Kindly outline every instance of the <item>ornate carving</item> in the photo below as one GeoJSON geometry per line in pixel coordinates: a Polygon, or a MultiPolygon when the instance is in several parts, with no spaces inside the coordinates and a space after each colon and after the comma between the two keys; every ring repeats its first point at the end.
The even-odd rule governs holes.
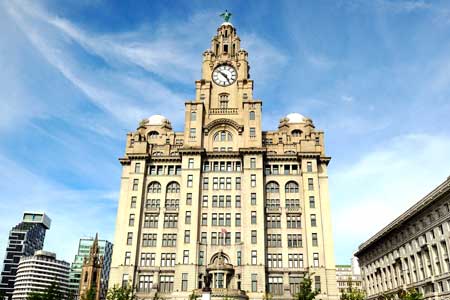
{"type": "Polygon", "coordinates": [[[213,129],[218,126],[225,125],[227,125],[235,129],[240,134],[242,134],[243,130],[243,126],[234,121],[229,119],[221,118],[222,119],[218,119],[211,122],[204,127],[204,132],[207,134],[213,129]]]}

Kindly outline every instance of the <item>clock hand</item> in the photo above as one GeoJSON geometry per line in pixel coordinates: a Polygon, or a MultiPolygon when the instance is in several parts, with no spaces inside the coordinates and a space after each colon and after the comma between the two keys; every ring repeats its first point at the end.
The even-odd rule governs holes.
{"type": "Polygon", "coordinates": [[[220,71],[219,72],[220,74],[225,77],[228,82],[229,84],[230,82],[230,81],[227,75],[224,73],[220,71]]]}

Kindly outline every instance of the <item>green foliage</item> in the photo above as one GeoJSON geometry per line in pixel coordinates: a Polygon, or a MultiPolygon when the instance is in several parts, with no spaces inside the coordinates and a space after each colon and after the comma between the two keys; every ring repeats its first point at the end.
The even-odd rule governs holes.
{"type": "Polygon", "coordinates": [[[137,298],[131,286],[128,286],[122,287],[115,286],[109,290],[107,294],[107,300],[136,300],[137,298]]]}
{"type": "Polygon", "coordinates": [[[423,295],[415,289],[411,289],[401,294],[399,298],[403,300],[423,300],[423,295]]]}
{"type": "Polygon", "coordinates": [[[300,284],[300,290],[294,297],[295,300],[313,300],[320,292],[320,290],[312,289],[312,282],[311,275],[314,275],[312,274],[307,274],[305,276],[300,284]]]}
{"type": "Polygon", "coordinates": [[[93,287],[91,287],[88,291],[81,296],[81,300],[95,300],[96,298],[96,289],[93,287]]]}
{"type": "Polygon", "coordinates": [[[57,285],[53,283],[52,283],[50,287],[43,292],[33,292],[28,295],[27,300],[57,300],[66,299],[68,295],[66,295],[59,290],[57,285]]]}

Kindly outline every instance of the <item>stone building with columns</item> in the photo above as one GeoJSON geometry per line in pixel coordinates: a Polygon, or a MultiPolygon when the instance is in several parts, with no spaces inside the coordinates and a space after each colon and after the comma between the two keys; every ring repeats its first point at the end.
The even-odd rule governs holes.
{"type": "Polygon", "coordinates": [[[203,53],[201,78],[195,82],[195,99],[186,101],[184,131],[176,132],[167,118],[157,115],[141,121],[137,129],[127,135],[125,154],[120,160],[123,168],[115,232],[115,240],[109,286],[130,284],[135,287],[139,299],[151,299],[156,294],[168,299],[186,299],[190,295],[200,295],[206,273],[211,275],[212,298],[261,299],[269,297],[276,299],[291,299],[298,290],[303,276],[308,272],[313,273],[314,288],[320,289],[319,299],[337,299],[334,251],[328,189],[327,166],[331,159],[325,153],[323,132],[315,128],[312,120],[297,113],[292,113],[281,119],[277,130],[263,131],[261,127],[262,101],[253,97],[254,83],[249,74],[248,52],[241,48],[235,26],[228,22],[221,24],[211,42],[211,47],[203,53]]]}
{"type": "Polygon", "coordinates": [[[382,295],[392,295],[397,297],[405,291],[413,288],[418,290],[427,299],[450,299],[450,264],[449,260],[450,246],[450,177],[392,222],[360,246],[356,254],[361,268],[363,283],[368,299],[375,299],[382,295]]]}

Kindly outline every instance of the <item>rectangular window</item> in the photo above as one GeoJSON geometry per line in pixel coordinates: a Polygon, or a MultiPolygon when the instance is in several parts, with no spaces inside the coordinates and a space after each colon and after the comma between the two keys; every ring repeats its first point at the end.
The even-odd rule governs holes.
{"type": "Polygon", "coordinates": [[[251,291],[253,292],[257,292],[257,274],[252,274],[251,277],[251,291]]]}
{"type": "Polygon", "coordinates": [[[268,234],[267,237],[267,246],[270,247],[280,247],[282,246],[281,235],[282,234],[268,234]]]}
{"type": "Polygon", "coordinates": [[[126,266],[130,265],[131,259],[131,253],[132,252],[128,251],[126,253],[125,251],[125,256],[124,265],[126,266]]]}
{"type": "Polygon", "coordinates": [[[256,244],[257,242],[257,232],[256,230],[252,230],[251,233],[251,242],[252,244],[256,244]]]}
{"type": "Polygon", "coordinates": [[[319,253],[313,253],[313,266],[315,267],[319,267],[319,253]]]}
{"type": "Polygon", "coordinates": [[[194,128],[190,128],[189,133],[189,138],[194,139],[195,139],[196,135],[196,129],[194,128]]]}
{"type": "Polygon", "coordinates": [[[219,188],[219,179],[218,177],[214,177],[213,180],[213,190],[218,190],[219,188]]]}
{"type": "Polygon", "coordinates": [[[208,177],[204,177],[203,179],[203,183],[202,187],[204,190],[208,190],[209,180],[209,178],[208,177]]]}
{"type": "Polygon", "coordinates": [[[236,177],[236,183],[235,187],[236,185],[236,190],[240,190],[241,188],[241,177],[236,177]]]}
{"type": "MultiPolygon", "coordinates": [[[[281,216],[278,214],[268,214],[266,218],[266,222],[267,228],[281,228],[281,216]]],[[[289,219],[289,216],[288,217],[289,219]]],[[[289,226],[289,223],[288,224],[289,226]]]]}
{"type": "Polygon", "coordinates": [[[187,291],[188,287],[188,273],[182,273],[181,292],[182,291],[187,291]]]}
{"type": "Polygon", "coordinates": [[[193,158],[189,158],[188,161],[188,169],[193,169],[194,167],[194,160],[193,158]]]}
{"type": "Polygon", "coordinates": [[[203,226],[207,226],[207,213],[202,213],[201,224],[203,226]]]}
{"type": "Polygon", "coordinates": [[[164,247],[175,247],[176,245],[177,235],[175,234],[163,234],[162,245],[164,247]]]}
{"type": "Polygon", "coordinates": [[[312,233],[312,246],[318,246],[318,240],[317,233],[312,233]]]}
{"type": "Polygon", "coordinates": [[[235,198],[235,206],[236,208],[240,208],[241,206],[241,197],[240,195],[236,195],[235,198]]]}
{"type": "Polygon", "coordinates": [[[127,274],[123,274],[122,277],[122,287],[128,287],[129,283],[129,275],[127,274]]]}
{"type": "Polygon", "coordinates": [[[127,235],[127,245],[131,245],[132,244],[133,234],[132,232],[128,232],[127,235]]]}
{"type": "Polygon", "coordinates": [[[187,193],[186,196],[186,205],[192,205],[192,193],[187,193]]]}
{"type": "Polygon", "coordinates": [[[192,187],[193,185],[193,175],[188,175],[187,182],[187,187],[192,187]]]}
{"type": "Polygon", "coordinates": [[[250,168],[252,169],[256,169],[256,158],[250,158],[250,168]]]}
{"type": "Polygon", "coordinates": [[[251,214],[251,224],[256,224],[256,211],[252,211],[251,214]]]}
{"type": "Polygon", "coordinates": [[[135,168],[134,172],[136,173],[140,173],[140,168],[141,164],[139,163],[135,163],[135,168]]]}
{"type": "Polygon", "coordinates": [[[235,235],[235,243],[237,244],[241,243],[241,232],[236,232],[235,235]]]}
{"type": "Polygon", "coordinates": [[[251,193],[251,205],[256,205],[256,193],[251,193]]]}
{"type": "Polygon", "coordinates": [[[183,253],[183,264],[189,264],[189,250],[184,250],[183,253]]]}
{"type": "Polygon", "coordinates": [[[164,222],[163,227],[166,228],[175,228],[177,227],[178,219],[178,214],[164,214],[164,222]]]}
{"type": "Polygon", "coordinates": [[[320,291],[321,289],[321,285],[320,276],[314,276],[314,278],[315,290],[320,291]]]}
{"type": "Polygon", "coordinates": [[[208,197],[206,194],[204,197],[203,195],[202,206],[203,207],[208,207],[208,197]]]}
{"type": "Polygon", "coordinates": [[[206,232],[202,232],[201,235],[201,243],[205,245],[207,244],[207,234],[206,232]]]}
{"type": "Polygon", "coordinates": [[[135,214],[130,214],[129,217],[129,226],[134,226],[135,218],[135,214]]]}
{"type": "Polygon", "coordinates": [[[173,291],[174,276],[172,275],[160,275],[159,284],[159,291],[162,293],[169,293],[173,291]]]}
{"type": "Polygon", "coordinates": [[[143,234],[142,242],[142,246],[145,247],[156,247],[156,240],[157,234],[143,234]]]}
{"type": "Polygon", "coordinates": [[[307,162],[307,172],[312,172],[312,162],[307,162]]]}
{"type": "Polygon", "coordinates": [[[256,187],[256,174],[251,174],[251,187],[256,187]]]}
{"type": "Polygon", "coordinates": [[[185,224],[191,224],[191,211],[186,211],[185,216],[185,224]]]}
{"type": "Polygon", "coordinates": [[[139,190],[138,189],[138,185],[139,181],[138,179],[134,179],[133,182],[132,190],[135,191],[139,190]]]}
{"type": "Polygon", "coordinates": [[[235,226],[241,226],[241,215],[240,213],[236,213],[235,218],[235,226]]]}
{"type": "Polygon", "coordinates": [[[240,266],[241,264],[242,256],[241,251],[237,251],[237,265],[240,266]]]}
{"type": "Polygon", "coordinates": [[[308,190],[312,191],[313,190],[314,190],[313,178],[308,178],[308,190]]]}
{"type": "Polygon", "coordinates": [[[185,230],[184,235],[184,243],[190,243],[190,230],[185,230]]]}
{"type": "Polygon", "coordinates": [[[137,198],[136,196],[132,196],[131,199],[130,209],[131,208],[136,208],[137,198]]]}
{"type": "Polygon", "coordinates": [[[297,214],[291,214],[287,215],[287,228],[301,228],[301,215],[297,214]]]}
{"type": "Polygon", "coordinates": [[[309,202],[310,208],[315,208],[315,198],[314,196],[310,196],[309,198],[309,202]]]}
{"type": "Polygon", "coordinates": [[[317,225],[317,221],[316,216],[315,214],[311,214],[310,219],[311,217],[311,227],[316,227],[317,225]]]}
{"type": "Polygon", "coordinates": [[[283,278],[280,276],[269,276],[268,280],[268,284],[269,292],[270,293],[274,295],[282,295],[283,293],[283,278]]]}
{"type": "Polygon", "coordinates": [[[251,127],[250,130],[250,138],[255,138],[256,136],[256,129],[253,127],[251,127]]]}
{"type": "Polygon", "coordinates": [[[252,265],[256,265],[257,263],[257,252],[256,250],[252,250],[251,253],[251,263],[252,265]]]}
{"type": "Polygon", "coordinates": [[[288,234],[288,248],[298,248],[302,247],[302,235],[300,234],[288,234]]]}
{"type": "Polygon", "coordinates": [[[199,251],[198,264],[199,265],[203,265],[204,261],[204,251],[199,251]]]}
{"type": "Polygon", "coordinates": [[[196,121],[196,115],[197,115],[195,111],[191,111],[191,121],[196,121]]]}

